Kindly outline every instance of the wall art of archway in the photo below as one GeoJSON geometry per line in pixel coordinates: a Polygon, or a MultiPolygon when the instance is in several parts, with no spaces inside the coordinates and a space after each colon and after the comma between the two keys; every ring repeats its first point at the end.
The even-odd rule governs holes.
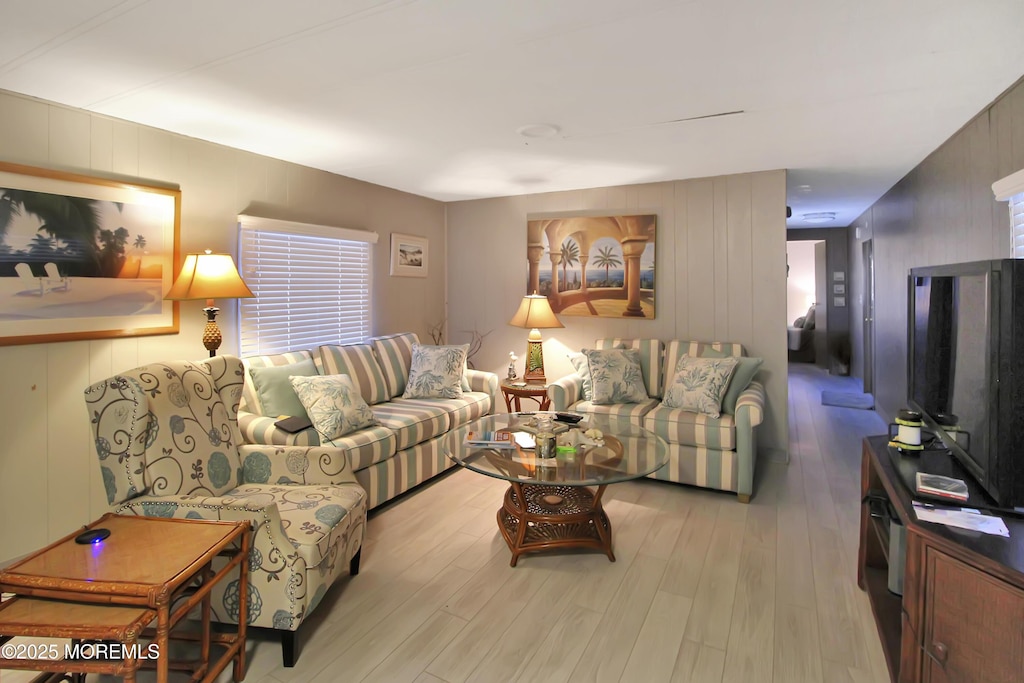
{"type": "Polygon", "coordinates": [[[538,293],[547,297],[553,310],[560,315],[655,319],[655,244],[656,214],[596,217],[569,217],[529,220],[527,224],[527,257],[529,268],[527,293],[538,293]]]}

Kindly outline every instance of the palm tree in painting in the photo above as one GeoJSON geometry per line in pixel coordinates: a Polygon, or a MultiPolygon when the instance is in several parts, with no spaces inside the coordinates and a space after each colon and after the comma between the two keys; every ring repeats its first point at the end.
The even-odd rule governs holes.
{"type": "Polygon", "coordinates": [[[612,246],[607,246],[599,249],[597,255],[594,260],[595,265],[599,267],[604,267],[606,271],[605,286],[609,286],[609,271],[611,267],[618,267],[622,265],[622,262],[614,252],[612,246]]]}
{"type": "Polygon", "coordinates": [[[562,244],[560,249],[563,274],[562,275],[562,289],[566,289],[567,281],[567,267],[579,262],[580,250],[576,242],[570,239],[566,239],[562,244]]]}
{"type": "Polygon", "coordinates": [[[32,214],[42,222],[38,230],[49,235],[56,242],[62,242],[77,251],[85,262],[87,271],[100,272],[100,261],[97,241],[101,230],[96,200],[24,190],[4,189],[0,192],[0,240],[5,236],[15,217],[24,214],[32,214]]]}
{"type": "Polygon", "coordinates": [[[141,251],[146,247],[147,243],[146,239],[143,235],[139,234],[136,238],[133,244],[134,248],[141,251]]]}

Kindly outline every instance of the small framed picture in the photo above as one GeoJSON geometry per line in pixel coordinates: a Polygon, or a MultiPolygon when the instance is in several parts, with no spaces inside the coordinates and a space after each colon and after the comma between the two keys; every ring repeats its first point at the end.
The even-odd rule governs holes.
{"type": "Polygon", "coordinates": [[[408,277],[426,277],[428,272],[428,241],[425,237],[403,234],[391,233],[391,242],[390,275],[408,277]]]}
{"type": "Polygon", "coordinates": [[[839,283],[841,284],[833,284],[833,294],[845,294],[845,284],[839,283]]]}
{"type": "Polygon", "coordinates": [[[845,296],[835,296],[834,299],[834,307],[846,307],[846,301],[845,296]]]}
{"type": "Polygon", "coordinates": [[[833,274],[833,278],[832,278],[834,282],[845,282],[845,271],[834,271],[833,274]]]}

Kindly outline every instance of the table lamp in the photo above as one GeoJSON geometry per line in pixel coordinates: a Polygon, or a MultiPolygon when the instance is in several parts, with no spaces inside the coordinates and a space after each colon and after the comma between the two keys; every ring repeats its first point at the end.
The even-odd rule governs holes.
{"type": "Polygon", "coordinates": [[[227,254],[213,254],[208,250],[203,253],[195,253],[187,254],[180,272],[164,299],[178,301],[206,299],[206,306],[203,310],[208,318],[203,333],[203,344],[210,353],[210,357],[214,357],[222,341],[222,336],[216,322],[216,316],[219,310],[214,304],[214,299],[235,298],[247,298],[255,296],[241,278],[231,256],[227,254]]]}
{"type": "Polygon", "coordinates": [[[525,369],[524,378],[526,382],[546,383],[544,372],[542,341],[539,329],[546,328],[563,328],[564,326],[554,314],[546,297],[535,294],[523,296],[519,309],[508,324],[531,330],[528,337],[528,350],[525,362],[525,369]]]}

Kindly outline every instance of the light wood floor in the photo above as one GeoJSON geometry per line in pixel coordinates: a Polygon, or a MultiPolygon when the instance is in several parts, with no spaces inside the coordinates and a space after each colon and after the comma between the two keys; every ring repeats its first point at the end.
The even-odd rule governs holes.
{"type": "MultiPolygon", "coordinates": [[[[885,431],[885,423],[872,411],[821,406],[820,390],[860,391],[859,380],[832,377],[809,365],[792,365],[789,398],[791,462],[759,462],[759,480],[751,505],[741,505],[734,496],[648,480],[610,486],[605,506],[612,521],[616,563],[595,552],[526,555],[514,569],[494,519],[506,484],[460,469],[371,516],[360,575],[342,579],[303,627],[304,645],[296,668],[281,669],[278,641],[258,632],[252,640],[247,682],[262,683],[537,681],[812,683],[889,681],[867,599],[855,584],[859,507],[860,438],[885,431]]],[[[0,672],[3,683],[28,680],[23,673],[0,672]]]]}

